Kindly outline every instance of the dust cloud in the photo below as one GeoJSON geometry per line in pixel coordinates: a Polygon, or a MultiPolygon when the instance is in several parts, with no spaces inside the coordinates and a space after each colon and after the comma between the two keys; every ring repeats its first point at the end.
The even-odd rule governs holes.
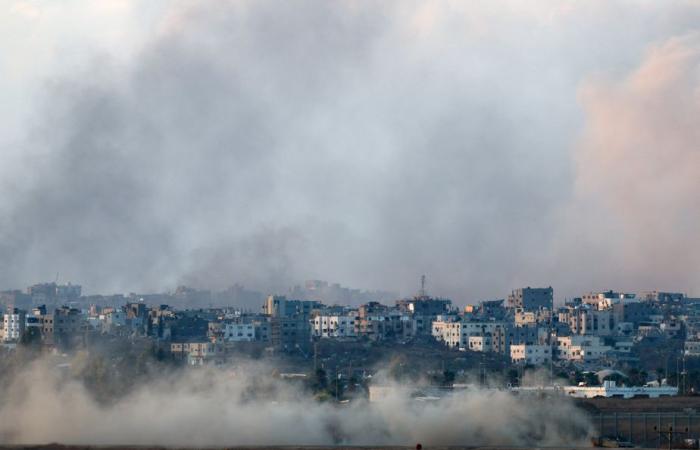
{"type": "Polygon", "coordinates": [[[408,397],[406,385],[398,385],[380,402],[357,400],[344,404],[317,401],[299,386],[272,376],[270,368],[258,363],[245,363],[235,368],[188,370],[169,376],[158,377],[133,388],[128,394],[109,402],[98,402],[84,385],[41,359],[20,372],[4,391],[0,412],[0,442],[7,444],[38,444],[54,442],[68,444],[194,446],[279,445],[414,445],[417,441],[427,445],[484,445],[521,446],[574,445],[583,443],[590,430],[590,424],[583,412],[578,410],[566,399],[548,399],[537,397],[519,397],[499,390],[473,390],[455,393],[438,401],[421,401],[408,397]]]}

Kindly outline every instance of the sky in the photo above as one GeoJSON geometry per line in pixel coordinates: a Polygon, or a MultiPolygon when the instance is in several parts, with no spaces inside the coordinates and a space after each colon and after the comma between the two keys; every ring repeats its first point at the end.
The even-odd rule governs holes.
{"type": "Polygon", "coordinates": [[[181,284],[217,289],[237,282],[272,294],[304,279],[325,279],[360,288],[415,293],[425,273],[431,294],[451,297],[459,304],[506,296],[514,287],[553,285],[557,299],[598,290],[672,290],[700,296],[700,127],[700,2],[592,1],[307,1],[3,0],[0,4],[0,266],[0,288],[22,287],[41,279],[80,282],[87,292],[159,291],[181,284]]]}

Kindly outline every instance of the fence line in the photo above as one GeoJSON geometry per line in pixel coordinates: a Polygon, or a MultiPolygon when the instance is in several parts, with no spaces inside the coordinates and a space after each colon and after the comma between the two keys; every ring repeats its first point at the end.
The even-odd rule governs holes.
{"type": "Polygon", "coordinates": [[[609,413],[601,412],[592,416],[597,426],[597,432],[602,436],[619,438],[640,446],[649,447],[667,448],[668,444],[656,430],[666,430],[671,426],[676,430],[688,428],[688,433],[677,436],[674,448],[678,448],[678,444],[685,438],[700,439],[700,414],[693,412],[635,412],[625,413],[615,412],[609,413]]]}

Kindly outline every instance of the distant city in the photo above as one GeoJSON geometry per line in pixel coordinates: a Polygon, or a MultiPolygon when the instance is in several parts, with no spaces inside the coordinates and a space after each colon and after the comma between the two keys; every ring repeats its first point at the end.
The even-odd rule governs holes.
{"type": "Polygon", "coordinates": [[[538,386],[564,389],[568,395],[578,397],[646,396],[653,397],[691,393],[700,390],[700,300],[678,292],[590,292],[556,305],[553,287],[525,287],[513,289],[506,298],[482,301],[460,309],[449,299],[431,297],[425,290],[425,277],[421,278],[421,289],[413,297],[397,299],[395,293],[362,291],[314,279],[290,289],[286,294],[266,296],[238,285],[219,292],[181,286],[168,294],[82,295],[81,285],[51,282],[35,284],[23,290],[0,291],[4,316],[0,335],[5,353],[27,345],[44,354],[75,354],[107,340],[121,340],[181,366],[224,366],[242,355],[281,360],[299,376],[315,377],[320,369],[326,377],[343,381],[330,392],[339,401],[351,380],[360,380],[368,398],[377,398],[379,386],[372,393],[368,382],[378,361],[388,348],[394,356],[405,352],[403,368],[400,363],[396,376],[430,376],[438,386],[456,386],[478,371],[478,383],[513,388],[525,388],[526,373],[536,371],[544,375],[538,386]]]}

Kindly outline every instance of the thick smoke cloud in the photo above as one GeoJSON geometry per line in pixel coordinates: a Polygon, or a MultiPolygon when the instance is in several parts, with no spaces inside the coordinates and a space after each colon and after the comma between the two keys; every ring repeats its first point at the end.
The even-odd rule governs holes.
{"type": "Polygon", "coordinates": [[[397,386],[394,394],[377,403],[355,402],[344,405],[317,402],[295,388],[262,375],[262,366],[243,367],[238,370],[192,371],[166,379],[156,379],[136,388],[133,393],[108,405],[97,404],[81,384],[59,376],[56,369],[40,362],[18,376],[16,382],[6,389],[0,412],[0,442],[7,444],[35,444],[57,442],[68,444],[113,445],[154,445],[200,447],[250,445],[414,445],[418,441],[425,445],[566,446],[585,444],[591,425],[585,414],[566,399],[554,402],[536,398],[521,398],[500,391],[470,391],[436,402],[422,402],[410,399],[407,394],[411,391],[397,386]]]}
{"type": "Polygon", "coordinates": [[[700,115],[700,78],[700,34],[691,33],[686,35],[672,38],[650,48],[638,67],[620,80],[593,79],[586,82],[579,93],[586,112],[587,121],[582,140],[575,155],[578,170],[574,206],[569,212],[570,228],[579,232],[579,236],[567,236],[568,243],[580,238],[589,245],[583,255],[572,249],[577,255],[571,266],[582,265],[593,278],[609,285],[615,283],[647,289],[680,287],[698,289],[697,269],[700,265],[700,242],[696,231],[700,218],[700,131],[696,125],[700,115]],[[602,260],[609,262],[599,266],[590,262],[602,260]]]}
{"type": "MultiPolygon", "coordinates": [[[[129,52],[114,42],[69,67],[41,66],[40,74],[47,83],[39,102],[26,92],[34,107],[23,144],[8,145],[0,185],[0,284],[9,288],[56,275],[84,283],[88,291],[165,289],[179,283],[218,287],[238,282],[270,292],[307,278],[335,279],[347,285],[415,292],[418,276],[427,272],[433,293],[453,296],[459,302],[504,295],[512,286],[552,284],[562,296],[588,288],[664,287],[691,291],[698,288],[692,257],[676,258],[679,248],[698,255],[698,244],[690,225],[697,216],[697,185],[666,174],[697,161],[692,128],[696,85],[688,74],[659,108],[644,108],[644,99],[658,98],[652,80],[663,73],[643,69],[650,48],[680,39],[692,54],[698,40],[678,38],[696,29],[700,10],[694,3],[644,5],[625,2],[587,2],[583,4],[486,2],[454,5],[448,2],[171,2],[158,6],[136,2],[105,2],[110,14],[125,17],[154,16],[155,20],[122,37],[129,52]],[[639,185],[634,167],[656,167],[658,144],[674,148],[663,159],[672,161],[654,189],[637,189],[627,203],[628,185],[639,185]],[[663,206],[649,225],[634,218],[656,205],[663,206]],[[642,139],[645,152],[636,153],[633,167],[625,157],[642,139]],[[619,223],[596,225],[598,215],[619,217],[619,223]],[[667,118],[688,114],[688,124],[675,127],[667,118]],[[672,227],[665,227],[662,217],[673,214],[672,227]],[[634,79],[646,76],[651,81],[642,87],[634,79]],[[632,118],[635,108],[645,109],[643,117],[632,118]],[[659,195],[675,199],[670,203],[656,201],[659,195]],[[607,182],[590,179],[602,171],[607,182]],[[627,183],[613,176],[623,170],[627,183]],[[621,204],[634,210],[619,214],[621,204]],[[670,144],[666,138],[685,132],[670,144]]],[[[80,29],[109,28],[108,16],[92,9],[80,29]]],[[[27,11],[23,8],[28,27],[40,18],[60,21],[61,11],[27,11]]],[[[59,46],[57,60],[72,54],[59,46]]]]}

